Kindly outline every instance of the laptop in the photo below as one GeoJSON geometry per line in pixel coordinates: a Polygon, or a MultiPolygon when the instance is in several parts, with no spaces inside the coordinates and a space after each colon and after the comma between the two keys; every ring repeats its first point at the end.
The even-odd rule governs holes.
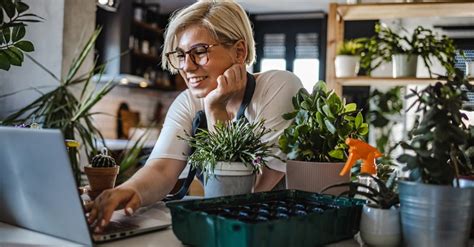
{"type": "Polygon", "coordinates": [[[109,241],[147,232],[167,228],[171,225],[171,216],[163,201],[137,211],[133,216],[126,216],[121,209],[114,212],[111,225],[105,229],[104,233],[96,234],[89,228],[85,215],[82,202],[75,181],[71,165],[68,158],[63,135],[59,130],[49,129],[31,129],[7,127],[0,127],[0,221],[13,225],[54,236],[84,245],[92,245],[97,242],[109,241]]]}

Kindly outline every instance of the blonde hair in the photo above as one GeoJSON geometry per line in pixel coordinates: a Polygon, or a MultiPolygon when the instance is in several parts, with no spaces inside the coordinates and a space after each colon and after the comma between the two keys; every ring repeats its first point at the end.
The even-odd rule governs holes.
{"type": "Polygon", "coordinates": [[[206,0],[197,2],[185,8],[173,13],[164,35],[165,36],[162,55],[162,68],[176,74],[177,70],[170,65],[165,54],[177,48],[177,39],[176,34],[188,27],[194,25],[198,25],[207,29],[216,41],[225,44],[232,44],[239,40],[243,40],[247,46],[247,56],[245,62],[246,65],[252,65],[255,59],[255,45],[251,23],[244,9],[238,4],[232,1],[218,0],[206,0]]]}

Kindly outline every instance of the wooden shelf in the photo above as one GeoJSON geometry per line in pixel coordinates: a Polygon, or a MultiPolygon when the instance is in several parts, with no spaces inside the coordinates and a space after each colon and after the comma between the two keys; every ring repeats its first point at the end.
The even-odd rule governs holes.
{"type": "Polygon", "coordinates": [[[163,30],[148,23],[147,23],[140,21],[134,20],[133,23],[136,26],[141,28],[158,34],[161,35],[163,34],[163,30]]]}
{"type": "Polygon", "coordinates": [[[428,84],[438,81],[437,79],[421,78],[384,78],[370,77],[336,78],[334,61],[336,56],[336,46],[344,41],[344,22],[356,20],[373,20],[393,18],[424,17],[474,17],[474,2],[460,2],[456,3],[442,2],[432,2],[430,3],[388,3],[366,4],[342,4],[332,3],[329,5],[327,35],[326,72],[326,80],[328,87],[335,90],[337,94],[342,95],[342,86],[367,86],[380,84],[385,85],[391,85],[428,84]]]}
{"type": "Polygon", "coordinates": [[[450,3],[447,2],[443,3],[389,3],[367,4],[353,4],[355,5],[344,4],[338,5],[337,10],[338,15],[347,21],[350,20],[372,20],[384,18],[398,18],[421,17],[474,17],[474,3],[464,2],[466,3],[450,3]]]}
{"type": "MultiPolygon", "coordinates": [[[[401,85],[399,86],[410,85],[425,85],[433,83],[440,81],[442,82],[443,80],[435,78],[421,78],[409,77],[403,78],[381,77],[359,76],[357,77],[352,77],[336,78],[336,82],[342,86],[364,86],[377,85],[394,86],[401,85]]],[[[474,85],[474,79],[470,79],[470,83],[474,85]]]]}

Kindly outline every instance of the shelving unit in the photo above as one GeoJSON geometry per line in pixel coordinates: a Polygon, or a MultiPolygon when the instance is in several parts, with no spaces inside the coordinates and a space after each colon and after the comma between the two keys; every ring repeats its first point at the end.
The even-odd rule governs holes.
{"type": "Polygon", "coordinates": [[[336,48],[344,39],[344,22],[358,20],[372,20],[392,18],[425,17],[435,16],[442,17],[474,17],[474,3],[441,3],[438,2],[434,3],[389,3],[367,4],[343,4],[331,3],[329,7],[328,20],[327,48],[326,71],[326,81],[329,87],[333,89],[340,95],[342,95],[342,86],[369,85],[374,85],[378,84],[391,85],[428,84],[437,81],[436,79],[422,78],[389,78],[361,77],[339,78],[335,77],[335,69],[334,62],[336,55],[336,48]]]}
{"type": "Polygon", "coordinates": [[[99,9],[97,13],[97,19],[98,25],[103,27],[103,32],[99,37],[97,49],[99,53],[99,57],[103,59],[101,62],[108,62],[106,73],[120,79],[130,77],[134,78],[133,83],[125,84],[120,83],[119,85],[123,86],[157,90],[176,90],[175,82],[175,78],[166,71],[162,70],[160,65],[164,31],[163,27],[166,25],[167,16],[163,16],[159,14],[159,4],[133,1],[122,1],[119,9],[115,12],[109,12],[99,9]],[[146,87],[144,87],[142,82],[146,82],[146,87]],[[136,81],[140,82],[138,85],[136,81]]]}

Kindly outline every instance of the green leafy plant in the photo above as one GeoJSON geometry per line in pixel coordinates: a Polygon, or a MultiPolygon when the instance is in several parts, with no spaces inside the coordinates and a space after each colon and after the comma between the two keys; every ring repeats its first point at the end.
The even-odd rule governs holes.
{"type": "MultiPolygon", "coordinates": [[[[90,110],[95,104],[115,86],[111,81],[99,88],[94,90],[90,90],[92,76],[97,73],[101,75],[105,65],[98,65],[94,64],[93,68],[83,75],[76,75],[83,64],[86,57],[93,48],[96,40],[100,32],[100,29],[96,30],[80,52],[79,56],[74,59],[66,77],[62,79],[60,79],[33,58],[28,56],[33,62],[43,69],[55,80],[60,84],[57,87],[46,93],[41,92],[36,88],[30,89],[40,92],[42,95],[31,103],[14,113],[8,116],[0,122],[3,125],[19,125],[30,122],[34,119],[39,124],[44,128],[52,128],[61,129],[65,138],[74,140],[78,136],[83,147],[84,145],[89,161],[96,146],[97,138],[103,142],[103,136],[95,126],[92,118],[95,113],[91,113],[90,110]],[[74,93],[78,88],[82,87],[81,91],[78,99],[74,93]]],[[[77,157],[78,149],[68,149],[72,150],[69,154],[76,176],[79,182],[80,174],[79,163],[77,157]]],[[[7,97],[15,94],[15,93],[0,96],[1,97],[7,97]]]]}
{"type": "Polygon", "coordinates": [[[357,110],[357,105],[353,103],[346,104],[334,91],[327,91],[325,82],[320,81],[313,86],[313,91],[310,95],[305,89],[301,89],[292,100],[294,111],[284,114],[283,118],[287,120],[293,120],[292,124],[286,129],[279,139],[279,146],[282,151],[287,154],[288,159],[294,160],[324,162],[337,162],[347,160],[348,145],[344,141],[349,137],[357,139],[362,139],[368,132],[368,124],[365,123],[361,112],[357,110]]]}
{"type": "MultiPolygon", "coordinates": [[[[456,48],[452,39],[451,39],[445,35],[439,36],[430,29],[418,26],[409,36],[395,33],[389,27],[384,27],[380,25],[376,25],[376,32],[380,40],[380,47],[385,60],[391,60],[391,56],[395,54],[405,54],[419,56],[423,59],[424,63],[428,69],[430,76],[432,76],[431,68],[433,63],[432,56],[439,60],[441,64],[447,71],[447,75],[452,75],[455,73],[454,60],[456,53],[456,48]]],[[[405,32],[408,32],[404,29],[405,32]]]]}
{"type": "Polygon", "coordinates": [[[205,174],[212,175],[218,161],[231,162],[242,162],[248,167],[252,167],[255,172],[261,173],[262,168],[267,164],[266,157],[273,157],[279,159],[279,157],[272,154],[271,150],[275,146],[261,140],[263,136],[271,132],[271,130],[264,127],[264,120],[253,123],[249,123],[244,117],[234,122],[223,123],[219,121],[215,126],[215,131],[201,130],[193,137],[187,133],[185,137],[177,136],[181,139],[187,141],[190,146],[195,149],[195,152],[189,156],[188,161],[190,165],[201,170],[205,174]]]}
{"type": "Polygon", "coordinates": [[[471,91],[472,87],[464,76],[462,70],[456,69],[456,74],[452,77],[448,77],[446,83],[437,82],[436,84],[431,85],[420,91],[412,90],[408,97],[415,97],[415,101],[409,108],[416,107],[416,112],[421,113],[421,120],[417,119],[415,126],[410,132],[410,138],[409,142],[402,142],[401,145],[408,152],[398,157],[398,161],[407,165],[403,169],[410,172],[409,177],[410,180],[431,184],[452,185],[454,179],[458,180],[459,176],[473,176],[472,157],[473,131],[472,126],[468,126],[462,121],[468,117],[461,112],[463,101],[467,100],[465,88],[471,91]]]}
{"type": "Polygon", "coordinates": [[[362,177],[367,177],[373,180],[376,184],[375,188],[366,184],[358,182],[347,182],[331,185],[323,189],[321,193],[332,188],[341,187],[348,187],[348,190],[341,193],[340,196],[346,196],[353,197],[356,195],[364,196],[371,201],[370,205],[383,209],[388,209],[399,204],[399,196],[397,192],[396,192],[394,180],[395,176],[392,176],[390,180],[385,183],[381,180],[369,174],[363,173],[359,175],[362,177]]]}
{"type": "Polygon", "coordinates": [[[370,75],[372,71],[382,64],[385,60],[382,51],[379,47],[380,43],[380,39],[376,36],[366,38],[360,38],[359,41],[361,45],[360,52],[360,68],[368,75],[370,75]]]}
{"type": "Polygon", "coordinates": [[[342,44],[339,47],[338,45],[337,53],[335,54],[340,55],[353,55],[351,56],[359,55],[362,47],[362,45],[360,41],[360,39],[355,39],[353,40],[344,40],[342,44]]]}
{"type": "Polygon", "coordinates": [[[0,3],[0,69],[8,71],[12,65],[16,66],[20,66],[24,60],[24,52],[30,52],[34,51],[34,47],[33,43],[24,39],[27,23],[35,22],[39,22],[42,18],[34,14],[25,12],[29,9],[29,6],[21,1],[15,0],[1,0],[0,3]]]}
{"type": "Polygon", "coordinates": [[[400,122],[398,120],[401,116],[401,112],[403,108],[403,102],[401,94],[402,86],[398,86],[392,88],[385,92],[382,92],[376,89],[372,91],[369,97],[369,101],[371,108],[368,114],[367,120],[372,126],[374,131],[376,131],[376,148],[385,155],[377,159],[377,175],[382,181],[386,181],[390,175],[394,170],[395,164],[392,158],[392,153],[399,144],[393,144],[390,139],[392,135],[394,126],[400,122]]]}

